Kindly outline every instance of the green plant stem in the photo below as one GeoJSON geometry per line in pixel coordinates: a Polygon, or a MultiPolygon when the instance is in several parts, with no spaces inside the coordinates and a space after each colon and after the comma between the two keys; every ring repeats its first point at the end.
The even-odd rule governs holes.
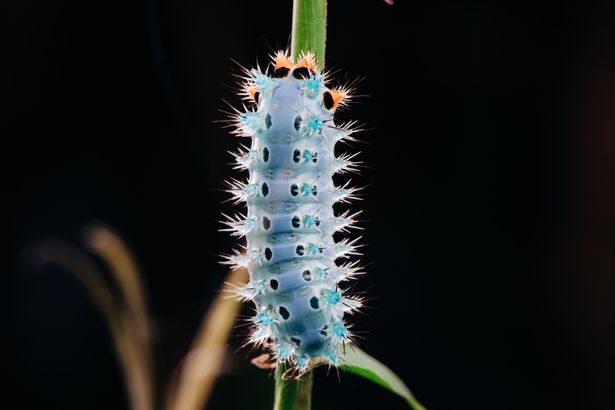
{"type": "Polygon", "coordinates": [[[327,6],[327,0],[294,0],[293,11],[291,50],[292,57],[296,63],[301,54],[310,50],[315,54],[318,68],[322,70],[325,64],[326,30],[327,6]]]}
{"type": "MultiPolygon", "coordinates": [[[[301,54],[310,51],[314,53],[318,68],[323,70],[325,62],[326,32],[326,20],[327,0],[294,0],[293,9],[291,52],[293,60],[297,62],[301,54]]],[[[278,372],[275,382],[275,391],[274,410],[311,410],[313,375],[311,371],[305,373],[300,380],[284,380],[283,376],[288,367],[282,365],[278,372]]]]}
{"type": "Polygon", "coordinates": [[[301,379],[297,380],[283,380],[284,373],[287,368],[283,365],[279,370],[275,382],[275,393],[274,410],[311,410],[313,379],[313,373],[310,371],[303,375],[301,379]]]}

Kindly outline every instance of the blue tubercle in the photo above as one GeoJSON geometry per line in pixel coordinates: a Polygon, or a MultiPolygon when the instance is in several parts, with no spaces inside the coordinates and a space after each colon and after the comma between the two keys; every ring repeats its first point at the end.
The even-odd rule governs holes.
{"type": "Polygon", "coordinates": [[[313,187],[308,184],[303,184],[301,187],[301,194],[305,196],[309,196],[311,193],[312,195],[313,187]]]}
{"type": "Polygon", "coordinates": [[[325,88],[323,79],[321,75],[311,75],[309,79],[306,82],[306,95],[312,99],[317,97],[321,91],[325,88]]]}
{"type": "Polygon", "coordinates": [[[314,116],[309,119],[307,126],[309,135],[313,135],[312,134],[321,130],[323,126],[323,122],[322,119],[317,116],[314,116]]]}
{"type": "Polygon", "coordinates": [[[340,322],[337,322],[333,324],[332,329],[333,335],[338,338],[342,339],[346,339],[349,335],[349,334],[348,330],[344,324],[340,322]]]}
{"type": "Polygon", "coordinates": [[[340,302],[342,298],[341,294],[337,291],[329,289],[324,289],[322,292],[324,298],[326,302],[332,305],[336,305],[340,302]]]}
{"type": "Polygon", "coordinates": [[[273,317],[272,317],[268,311],[260,311],[253,319],[253,321],[257,324],[261,326],[269,326],[273,325],[274,321],[273,317]]]}
{"type": "Polygon", "coordinates": [[[314,217],[309,215],[306,215],[304,218],[304,227],[306,228],[310,228],[316,226],[317,220],[318,219],[314,217]]]}
{"type": "Polygon", "coordinates": [[[240,116],[240,123],[246,127],[250,130],[254,130],[255,131],[261,128],[262,126],[263,119],[260,113],[256,112],[246,112],[240,116]]]}
{"type": "Polygon", "coordinates": [[[318,245],[312,243],[308,245],[308,254],[311,255],[315,255],[319,252],[319,248],[318,245]]]}

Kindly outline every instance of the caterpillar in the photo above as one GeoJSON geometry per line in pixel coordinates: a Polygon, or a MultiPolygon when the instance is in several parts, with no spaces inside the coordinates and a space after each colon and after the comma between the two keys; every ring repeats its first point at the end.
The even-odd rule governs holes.
{"type": "Polygon", "coordinates": [[[356,198],[358,189],[349,186],[350,181],[338,187],[334,184],[333,175],[357,171],[360,163],[353,160],[357,154],[334,155],[334,147],[338,142],[354,140],[355,122],[336,124],[333,117],[336,109],[346,105],[351,97],[352,87],[328,88],[328,73],[319,71],[313,54],[306,53],[295,64],[286,52],[281,51],[272,56],[273,72],[242,68],[240,95],[254,108],[231,112],[234,135],[251,138],[251,145],[241,145],[239,152],[233,152],[235,168],[249,171],[248,181],[232,179],[226,183],[235,203],[247,203],[247,214],[224,215],[225,229],[237,237],[246,237],[246,245],[225,256],[225,264],[248,268],[250,279],[246,286],[237,286],[232,290],[238,299],[255,303],[255,315],[249,319],[252,329],[247,343],[270,350],[274,366],[285,363],[300,375],[318,364],[340,365],[339,351],[354,339],[345,317],[357,311],[362,306],[362,298],[344,290],[344,285],[361,273],[358,261],[350,261],[350,256],[359,255],[357,241],[361,238],[334,240],[334,234],[355,228],[359,212],[335,214],[334,204],[348,202],[356,198]]]}

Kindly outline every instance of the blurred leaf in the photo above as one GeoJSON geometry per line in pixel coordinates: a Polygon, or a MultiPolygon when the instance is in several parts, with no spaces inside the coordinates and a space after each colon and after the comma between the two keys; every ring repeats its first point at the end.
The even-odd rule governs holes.
{"type": "Polygon", "coordinates": [[[382,363],[354,345],[353,347],[346,349],[346,352],[339,357],[343,364],[342,369],[367,379],[379,385],[400,396],[415,410],[426,410],[414,397],[408,388],[400,378],[395,373],[382,363]]]}
{"type": "MultiPolygon", "coordinates": [[[[52,239],[41,241],[31,248],[26,254],[28,261],[39,266],[48,263],[58,265],[77,278],[101,312],[111,334],[127,386],[131,410],[153,410],[155,401],[153,382],[154,378],[151,354],[149,316],[145,301],[145,294],[134,258],[121,238],[111,230],[101,225],[92,225],[85,230],[84,243],[108,265],[111,282],[106,281],[104,274],[92,258],[78,247],[62,240],[52,239]]],[[[183,362],[174,385],[170,388],[165,405],[167,410],[202,410],[206,405],[223,362],[226,350],[226,344],[241,304],[221,292],[216,297],[204,318],[190,350],[183,362]]],[[[249,279],[246,269],[230,271],[226,282],[243,284],[249,279]]]]}
{"type": "Polygon", "coordinates": [[[111,334],[113,345],[117,353],[127,387],[130,406],[133,410],[154,410],[154,400],[152,378],[142,346],[135,331],[136,327],[135,319],[126,308],[124,299],[116,300],[109,285],[104,279],[104,275],[89,255],[76,246],[58,239],[47,239],[39,242],[25,253],[30,262],[35,262],[39,268],[43,265],[48,263],[58,265],[73,275],[79,281],[102,314],[111,334]]]}
{"type": "Polygon", "coordinates": [[[114,282],[120,292],[120,303],[125,311],[124,317],[120,319],[125,322],[126,331],[131,333],[132,344],[130,347],[134,355],[139,356],[139,361],[142,368],[141,375],[144,386],[149,386],[148,391],[143,393],[149,395],[153,404],[156,399],[155,395],[153,367],[152,360],[150,333],[150,321],[145,300],[145,294],[136,262],[132,254],[121,237],[108,227],[93,224],[84,229],[83,240],[87,246],[107,263],[114,282]]]}
{"type": "Polygon", "coordinates": [[[144,291],[135,259],[121,237],[112,230],[102,225],[91,225],[84,229],[84,241],[91,250],[96,253],[108,264],[110,271],[118,286],[127,308],[133,317],[142,343],[142,348],[146,349],[149,355],[150,326],[144,291]]]}
{"type": "MultiPolygon", "coordinates": [[[[182,363],[176,382],[170,388],[167,395],[165,406],[166,410],[201,410],[206,406],[221,368],[225,354],[227,341],[235,322],[236,316],[242,305],[223,292],[219,292],[207,312],[201,323],[199,331],[193,342],[192,347],[182,363]]],[[[247,269],[237,269],[229,272],[226,282],[231,283],[246,283],[248,279],[247,269]]]]}

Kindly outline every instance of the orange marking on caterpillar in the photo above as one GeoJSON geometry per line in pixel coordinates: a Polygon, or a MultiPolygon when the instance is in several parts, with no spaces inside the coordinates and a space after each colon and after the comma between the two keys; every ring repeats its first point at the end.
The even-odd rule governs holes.
{"type": "Polygon", "coordinates": [[[285,53],[281,51],[275,55],[274,60],[274,70],[276,70],[280,68],[285,68],[289,70],[293,68],[293,64],[289,56],[285,53]]]}
{"type": "Polygon", "coordinates": [[[296,65],[295,67],[298,68],[304,67],[309,69],[312,73],[317,71],[317,67],[316,62],[314,57],[311,53],[303,56],[300,60],[296,65]]]}
{"type": "Polygon", "coordinates": [[[259,99],[259,96],[260,92],[259,88],[255,86],[250,86],[252,87],[248,87],[246,91],[247,93],[254,102],[258,103],[259,99]]]}
{"type": "Polygon", "coordinates": [[[335,110],[344,98],[346,95],[346,93],[338,90],[331,89],[324,92],[323,97],[323,105],[326,109],[331,110],[335,110]]]}

